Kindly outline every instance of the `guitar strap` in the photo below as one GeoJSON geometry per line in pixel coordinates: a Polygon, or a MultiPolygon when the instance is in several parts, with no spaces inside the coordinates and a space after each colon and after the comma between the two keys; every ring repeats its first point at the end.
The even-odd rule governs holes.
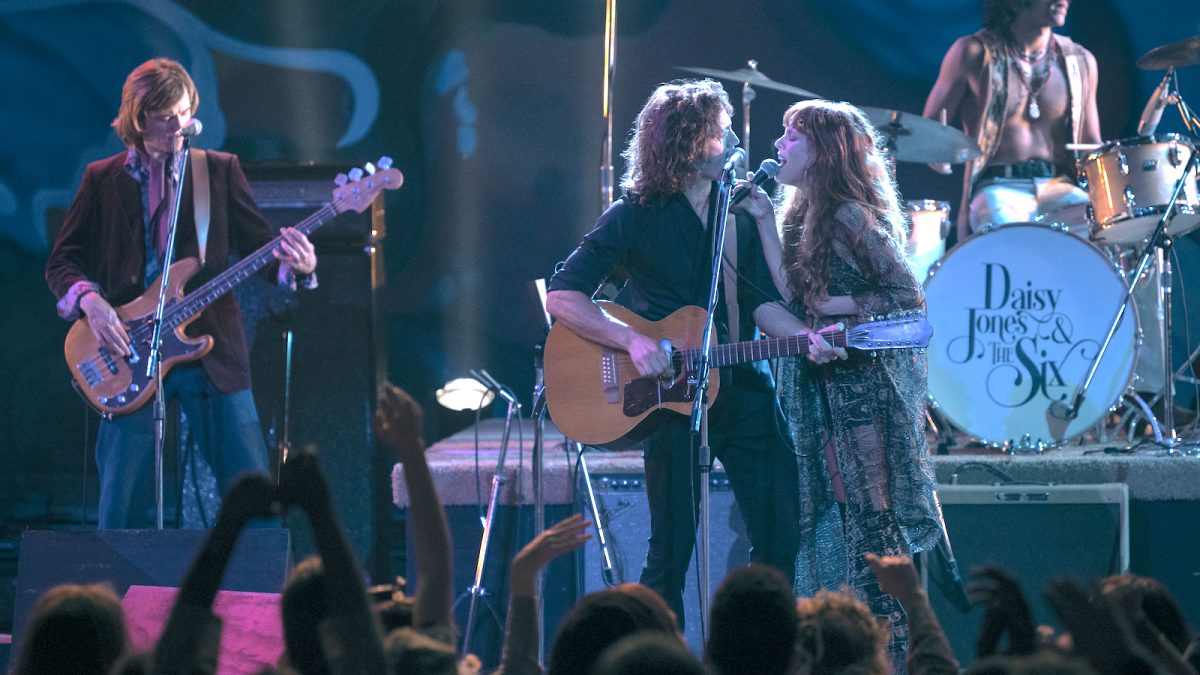
{"type": "Polygon", "coordinates": [[[207,153],[203,150],[195,149],[190,151],[190,166],[193,178],[193,190],[194,216],[199,258],[202,267],[206,263],[206,247],[211,215],[211,197],[207,153]]]}

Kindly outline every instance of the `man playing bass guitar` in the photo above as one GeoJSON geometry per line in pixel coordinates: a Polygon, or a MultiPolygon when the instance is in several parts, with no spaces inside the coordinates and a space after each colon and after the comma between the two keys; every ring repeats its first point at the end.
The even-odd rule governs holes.
{"type": "MultiPolygon", "coordinates": [[[[159,58],[142,63],[125,80],[119,113],[113,126],[128,150],[89,165],[47,262],[46,277],[61,317],[72,321],[82,314],[103,353],[110,359],[131,359],[129,332],[115,309],[139,297],[160,275],[175,192],[176,155],[183,147],[179,131],[190,124],[199,102],[196,88],[186,70],[175,61],[159,58]]],[[[238,472],[249,469],[267,472],[266,449],[250,388],[249,356],[238,304],[231,294],[215,300],[195,321],[189,333],[212,335],[214,347],[197,362],[175,367],[164,379],[164,395],[178,399],[197,442],[224,492],[238,472]]],[[[195,171],[186,170],[176,240],[177,259],[192,255],[206,261],[204,270],[219,272],[227,265],[231,252],[249,253],[271,241],[274,233],[254,203],[237,157],[209,150],[202,160],[209,176],[209,224],[199,237],[194,215],[195,171]]],[[[152,524],[154,440],[152,406],[143,406],[128,414],[102,419],[96,447],[96,459],[100,477],[99,528],[141,528],[152,524]]],[[[274,255],[281,262],[267,271],[283,283],[314,287],[316,258],[313,246],[301,231],[285,227],[274,255]]]]}

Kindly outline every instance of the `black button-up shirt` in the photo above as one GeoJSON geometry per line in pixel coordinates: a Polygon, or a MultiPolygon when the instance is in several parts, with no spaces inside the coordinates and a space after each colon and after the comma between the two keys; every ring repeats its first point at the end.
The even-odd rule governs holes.
{"type": "MultiPolygon", "coordinates": [[[[658,321],[685,305],[707,306],[712,266],[712,236],[682,193],[641,206],[629,195],[617,201],[600,216],[595,227],[584,239],[550,281],[548,291],[575,290],[590,296],[617,268],[623,268],[629,279],[619,298],[620,303],[646,319],[658,321]]],[[[748,216],[736,218],[738,249],[737,255],[739,322],[739,341],[759,338],[753,317],[754,310],[766,302],[782,302],[763,257],[756,225],[748,216]]],[[[764,362],[735,367],[734,382],[771,387],[772,383],[764,362]]],[[[719,288],[715,329],[720,343],[729,343],[723,288],[719,288]]]]}

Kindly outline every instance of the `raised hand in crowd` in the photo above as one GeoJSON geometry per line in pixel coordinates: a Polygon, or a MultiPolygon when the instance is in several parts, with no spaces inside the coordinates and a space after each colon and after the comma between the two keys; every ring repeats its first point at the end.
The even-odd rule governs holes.
{"type": "Polygon", "coordinates": [[[325,600],[328,616],[319,628],[322,648],[330,673],[383,673],[386,666],[378,622],[370,606],[360,568],[333,507],[328,484],[314,454],[309,449],[294,453],[281,468],[277,496],[283,506],[298,506],[308,515],[325,576],[325,600]]]}
{"type": "Polygon", "coordinates": [[[541,638],[536,626],[536,614],[538,601],[537,575],[551,561],[583,546],[592,536],[586,530],[592,523],[579,514],[573,514],[546,529],[522,548],[512,560],[510,576],[510,600],[502,659],[502,670],[507,675],[522,673],[541,673],[541,666],[537,660],[538,645],[541,638]]]}
{"type": "Polygon", "coordinates": [[[408,523],[413,535],[414,555],[418,577],[413,622],[418,629],[436,626],[453,627],[453,564],[449,528],[445,513],[435,488],[432,475],[425,457],[425,447],[421,434],[422,408],[406,391],[389,383],[385,384],[378,398],[374,421],[374,428],[379,440],[393,449],[396,458],[403,466],[404,477],[410,499],[408,523]]]}
{"type": "Polygon", "coordinates": [[[865,553],[864,559],[874,572],[881,589],[898,600],[908,617],[910,629],[910,642],[906,660],[910,675],[929,675],[934,673],[950,675],[958,672],[958,663],[930,603],[912,559],[906,556],[878,555],[874,553],[865,553]]]}
{"type": "Polygon", "coordinates": [[[421,434],[423,411],[419,403],[404,390],[390,383],[386,383],[379,394],[374,420],[375,431],[380,441],[392,448],[397,460],[403,463],[413,460],[423,460],[425,447],[421,434]]]}
{"type": "Polygon", "coordinates": [[[1018,581],[1002,569],[992,565],[982,565],[971,568],[971,577],[967,585],[967,592],[971,603],[985,606],[985,611],[977,641],[976,656],[982,658],[996,654],[1003,636],[1008,634],[1008,649],[1003,653],[1011,655],[1024,655],[1033,653],[1037,646],[1037,633],[1030,609],[1018,581]]]}
{"type": "Polygon", "coordinates": [[[171,611],[170,617],[154,649],[153,673],[216,673],[222,622],[212,612],[212,605],[241,531],[254,519],[268,517],[278,512],[274,489],[268,477],[255,473],[246,473],[239,477],[224,498],[216,522],[187,573],[171,611]]]}
{"type": "Polygon", "coordinates": [[[1072,579],[1060,577],[1051,580],[1044,590],[1044,596],[1071,636],[1074,652],[1089,663],[1101,675],[1130,675],[1161,672],[1184,673],[1194,672],[1180,660],[1175,666],[1160,661],[1139,643],[1129,622],[1115,604],[1106,598],[1099,598],[1095,603],[1080,585],[1072,579]]]}
{"type": "Polygon", "coordinates": [[[584,520],[581,514],[572,515],[552,525],[532,540],[515,555],[511,564],[510,586],[512,595],[531,597],[536,595],[535,580],[537,573],[553,560],[583,546],[592,536],[586,530],[592,525],[591,521],[584,520]]]}

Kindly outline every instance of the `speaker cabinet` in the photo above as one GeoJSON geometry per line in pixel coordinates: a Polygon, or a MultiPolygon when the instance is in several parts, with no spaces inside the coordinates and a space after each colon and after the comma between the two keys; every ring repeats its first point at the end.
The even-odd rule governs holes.
{"type": "MultiPolygon", "coordinates": [[[[13,654],[19,654],[20,643],[32,609],[38,598],[49,588],[64,583],[83,584],[106,582],[122,597],[131,586],[178,587],[208,534],[206,530],[148,530],[42,531],[32,530],[24,533],[20,545],[14,614],[13,654]]],[[[241,534],[220,586],[224,590],[260,593],[280,593],[291,565],[288,530],[274,528],[251,528],[241,534]]]]}
{"type": "MultiPolygon", "coordinates": [[[[252,353],[252,378],[256,402],[277,466],[282,447],[315,449],[328,478],[338,512],[358,556],[376,580],[390,579],[391,520],[390,472],[393,461],[389,451],[376,444],[371,425],[376,393],[387,374],[387,357],[379,295],[384,279],[382,241],[385,234],[384,198],[381,193],[364,213],[344,212],[311,236],[318,255],[318,288],[293,293],[260,279],[241,285],[245,292],[239,293],[252,353]]],[[[331,200],[334,176],[347,167],[277,164],[247,164],[244,168],[256,202],[274,229],[296,224],[331,200]]],[[[315,550],[305,517],[290,519],[298,557],[315,550]]]]}
{"type": "MultiPolygon", "coordinates": [[[[1129,496],[1126,484],[1113,484],[1030,486],[938,485],[949,540],[965,580],[972,565],[994,564],[1018,578],[1037,623],[1057,625],[1056,616],[1042,598],[1042,589],[1053,576],[1066,575],[1089,581],[1129,570],[1129,496]]],[[[975,661],[975,644],[983,614],[983,607],[973,607],[968,614],[956,609],[934,583],[928,587],[931,603],[961,664],[975,661]]]]}
{"type": "MultiPolygon", "coordinates": [[[[612,583],[637,582],[645,561],[650,533],[650,518],[643,474],[597,474],[592,476],[592,484],[601,520],[604,524],[612,560],[612,583]]],[[[729,482],[724,473],[713,472],[710,476],[710,586],[707,592],[710,599],[718,586],[728,573],[749,563],[750,541],[729,482]]],[[[698,654],[703,647],[699,594],[698,558],[694,554],[684,592],[686,637],[692,650],[698,654]]],[[[603,560],[597,536],[585,545],[581,584],[581,595],[603,589],[607,584],[603,571],[603,560]]],[[[588,514],[588,506],[584,503],[582,512],[588,514]]]]}

